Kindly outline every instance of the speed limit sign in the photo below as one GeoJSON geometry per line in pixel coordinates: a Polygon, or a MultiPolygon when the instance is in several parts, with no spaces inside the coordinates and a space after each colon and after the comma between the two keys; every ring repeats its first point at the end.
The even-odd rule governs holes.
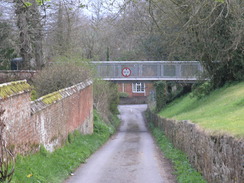
{"type": "Polygon", "coordinates": [[[125,66],[122,70],[122,75],[125,77],[129,77],[131,75],[131,71],[130,68],[126,67],[125,66]]]}

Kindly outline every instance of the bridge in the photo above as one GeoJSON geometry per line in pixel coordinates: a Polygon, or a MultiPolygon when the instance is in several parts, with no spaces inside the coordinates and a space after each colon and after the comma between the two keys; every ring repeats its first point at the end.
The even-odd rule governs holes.
{"type": "Polygon", "coordinates": [[[203,72],[203,68],[199,61],[94,61],[91,63],[95,64],[98,76],[106,80],[119,82],[120,81],[124,82],[125,81],[155,81],[159,80],[172,81],[183,81],[194,82],[198,80],[198,76],[203,72]]]}

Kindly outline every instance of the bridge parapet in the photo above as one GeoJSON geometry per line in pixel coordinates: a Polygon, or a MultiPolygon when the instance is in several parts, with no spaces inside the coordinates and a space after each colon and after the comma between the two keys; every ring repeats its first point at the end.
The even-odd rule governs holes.
{"type": "Polygon", "coordinates": [[[96,65],[97,72],[98,76],[105,80],[120,81],[133,81],[131,80],[138,81],[146,81],[161,80],[194,81],[199,79],[198,76],[203,72],[203,68],[199,61],[93,61],[92,63],[96,65]]]}

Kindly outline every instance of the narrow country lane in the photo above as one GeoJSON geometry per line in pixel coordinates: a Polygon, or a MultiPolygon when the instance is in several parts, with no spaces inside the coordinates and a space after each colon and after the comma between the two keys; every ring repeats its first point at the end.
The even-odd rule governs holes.
{"type": "Polygon", "coordinates": [[[162,158],[152,138],[145,125],[142,113],[146,110],[147,106],[145,105],[121,105],[119,108],[121,121],[121,126],[117,134],[110,139],[103,147],[88,159],[86,164],[81,165],[70,179],[67,180],[66,183],[173,183],[174,181],[173,177],[170,173],[170,169],[168,163],[162,158]]]}

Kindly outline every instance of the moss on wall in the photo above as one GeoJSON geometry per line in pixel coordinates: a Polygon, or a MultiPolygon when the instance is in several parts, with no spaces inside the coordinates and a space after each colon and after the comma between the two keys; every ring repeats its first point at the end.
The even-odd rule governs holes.
{"type": "Polygon", "coordinates": [[[46,104],[51,104],[61,99],[62,97],[62,96],[59,92],[59,91],[55,92],[54,92],[50,94],[46,95],[42,97],[41,98],[42,102],[46,104]]]}
{"type": "Polygon", "coordinates": [[[0,87],[0,98],[6,98],[13,95],[23,92],[28,91],[30,91],[31,87],[27,82],[26,80],[21,80],[23,81],[16,81],[8,83],[1,84],[0,87]]]}

